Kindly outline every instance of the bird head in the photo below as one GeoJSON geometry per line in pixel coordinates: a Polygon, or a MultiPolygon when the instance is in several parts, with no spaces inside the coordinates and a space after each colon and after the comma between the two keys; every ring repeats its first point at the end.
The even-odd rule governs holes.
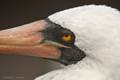
{"type": "Polygon", "coordinates": [[[120,12],[115,9],[106,6],[98,5],[100,6],[92,5],[90,5],[86,6],[77,7],[58,12],[56,13],[43,20],[38,21],[28,24],[10,29],[0,31],[0,52],[2,53],[19,54],[32,56],[41,57],[47,59],[53,60],[61,63],[65,65],[74,64],[88,57],[99,61],[104,63],[106,62],[111,63],[117,61],[115,60],[120,60],[120,49],[119,51],[120,44],[117,42],[120,42],[120,35],[119,37],[120,31],[120,22],[119,24],[120,18],[120,12]]]}

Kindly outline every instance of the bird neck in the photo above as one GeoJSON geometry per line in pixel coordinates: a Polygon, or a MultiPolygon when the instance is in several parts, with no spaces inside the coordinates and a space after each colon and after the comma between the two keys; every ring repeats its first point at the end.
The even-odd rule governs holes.
{"type": "MultiPolygon", "coordinates": [[[[110,80],[113,80],[120,80],[120,75],[119,77],[120,73],[120,69],[119,68],[120,66],[115,66],[109,65],[109,66],[102,63],[98,60],[94,60],[96,59],[89,57],[84,58],[81,62],[80,60],[78,63],[70,65],[65,68],[70,69],[79,69],[81,72],[81,70],[85,70],[86,72],[86,70],[90,72],[96,71],[94,72],[98,73],[98,76],[100,74],[106,78],[107,77],[111,79],[110,80]]],[[[107,79],[108,80],[109,80],[110,79],[107,79]]]]}

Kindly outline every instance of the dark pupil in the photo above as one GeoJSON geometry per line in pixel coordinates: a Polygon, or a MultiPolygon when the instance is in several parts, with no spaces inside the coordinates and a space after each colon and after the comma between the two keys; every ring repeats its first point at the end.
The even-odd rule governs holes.
{"type": "Polygon", "coordinates": [[[68,37],[68,35],[65,35],[65,37],[68,37]]]}

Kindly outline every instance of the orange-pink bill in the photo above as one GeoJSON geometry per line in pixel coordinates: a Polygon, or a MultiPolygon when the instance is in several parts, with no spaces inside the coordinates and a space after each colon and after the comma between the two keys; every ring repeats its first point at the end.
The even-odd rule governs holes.
{"type": "Polygon", "coordinates": [[[45,29],[45,25],[48,24],[46,21],[42,20],[38,21],[32,23],[17,27],[11,29],[3,30],[0,31],[0,53],[16,54],[19,54],[26,55],[39,57],[52,58],[57,58],[59,57],[61,53],[58,49],[58,47],[52,46],[42,45],[40,44],[41,42],[44,38],[44,37],[40,31],[46,30],[45,29]]]}

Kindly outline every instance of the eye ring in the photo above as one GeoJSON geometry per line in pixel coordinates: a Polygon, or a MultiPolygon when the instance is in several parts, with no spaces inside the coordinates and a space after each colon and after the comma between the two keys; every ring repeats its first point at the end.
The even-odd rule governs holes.
{"type": "Polygon", "coordinates": [[[65,41],[70,41],[72,39],[72,35],[70,34],[64,34],[60,37],[65,41]]]}

